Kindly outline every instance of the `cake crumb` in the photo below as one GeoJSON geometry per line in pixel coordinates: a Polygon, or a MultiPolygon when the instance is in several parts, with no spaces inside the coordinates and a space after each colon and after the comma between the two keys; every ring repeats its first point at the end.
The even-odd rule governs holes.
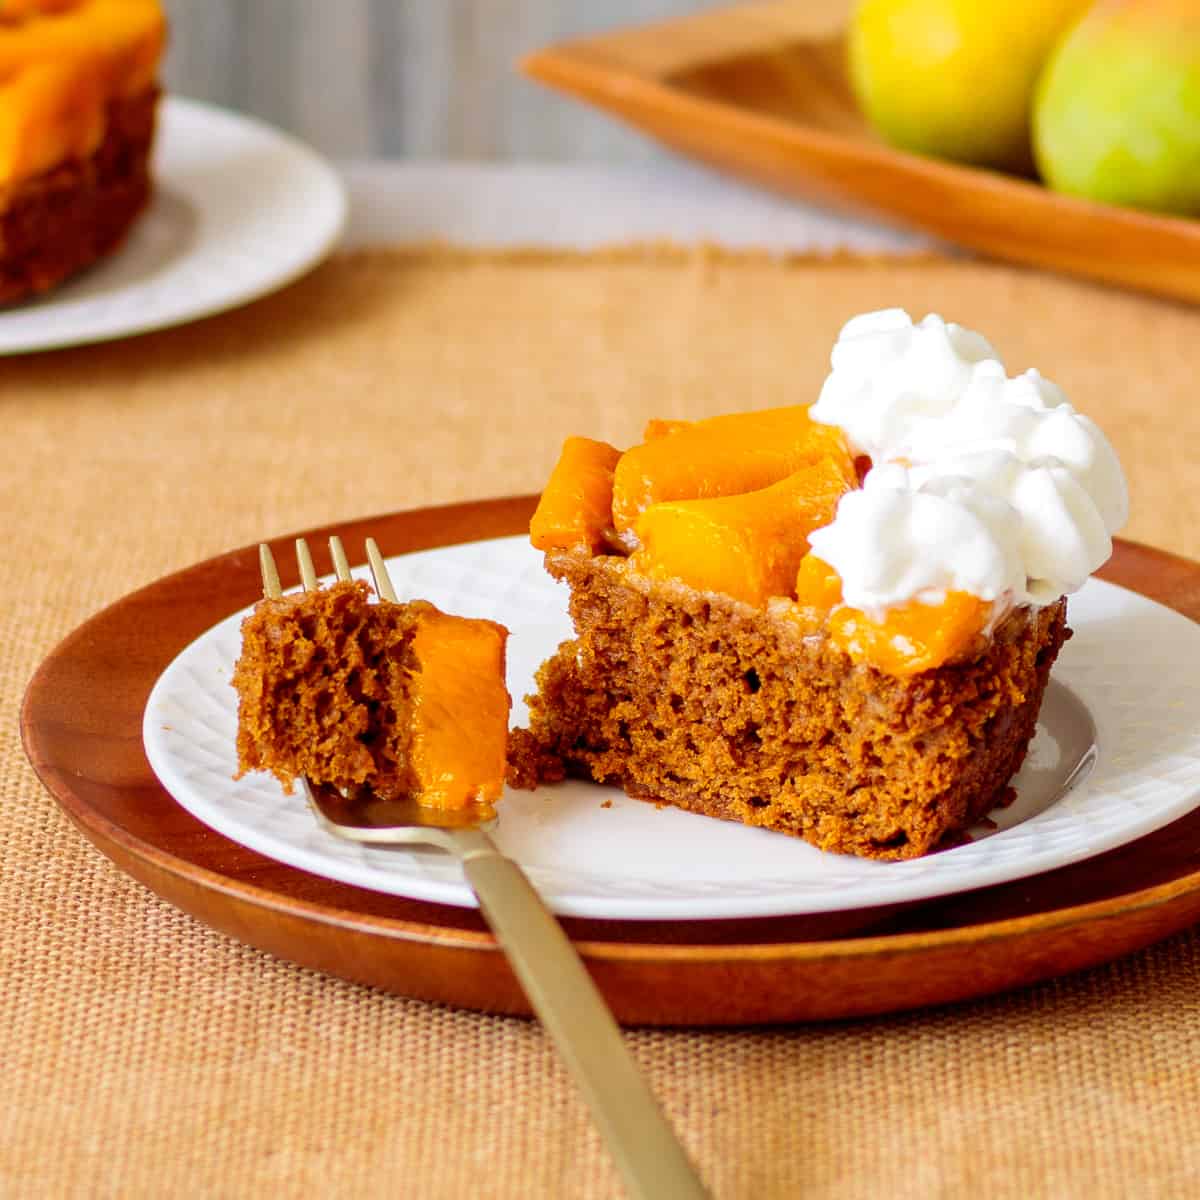
{"type": "Polygon", "coordinates": [[[997,801],[995,807],[1000,808],[1005,808],[1011,806],[1017,798],[1017,793],[1015,788],[1010,785],[1004,791],[997,801]]]}
{"type": "Polygon", "coordinates": [[[506,780],[510,787],[520,790],[535,791],[540,784],[561,782],[566,777],[566,769],[562,757],[547,748],[527,729],[518,728],[510,731],[508,741],[506,780]]]}

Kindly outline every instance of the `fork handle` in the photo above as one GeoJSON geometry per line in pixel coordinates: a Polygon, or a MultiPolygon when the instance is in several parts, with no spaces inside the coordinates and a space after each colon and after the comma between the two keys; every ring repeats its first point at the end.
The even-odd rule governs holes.
{"type": "Polygon", "coordinates": [[[567,936],[516,863],[502,855],[482,833],[477,844],[460,848],[465,874],[478,898],[485,918],[496,935],[530,1001],[580,1087],[634,1200],[707,1200],[708,1194],[623,1042],[620,1029],[567,936]]]}

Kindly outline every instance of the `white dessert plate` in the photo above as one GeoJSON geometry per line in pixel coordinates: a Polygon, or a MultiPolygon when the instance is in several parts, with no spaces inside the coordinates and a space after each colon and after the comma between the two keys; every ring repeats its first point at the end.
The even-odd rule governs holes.
{"type": "Polygon", "coordinates": [[[337,242],[345,222],[347,204],[343,184],[333,168],[301,143],[258,121],[197,102],[169,97],[161,105],[154,157],[155,195],[119,250],[79,276],[41,298],[0,310],[0,354],[15,354],[104,341],[160,329],[219,313],[267,294],[292,281],[324,257],[337,242]]]}
{"type": "MultiPolygon", "coordinates": [[[[915,860],[887,864],[824,853],[796,839],[629,799],[617,790],[574,781],[530,792],[506,791],[495,839],[522,864],[553,910],[563,915],[616,919],[717,919],[825,912],[920,900],[1026,877],[1113,849],[1165,825],[1200,805],[1200,626],[1165,607],[1113,584],[1092,580],[1069,603],[1074,635],[1060,655],[1027,763],[1015,780],[1019,799],[973,831],[968,843],[915,860]]],[[[287,796],[273,778],[259,773],[235,781],[236,696],[229,685],[243,612],[222,621],[186,648],[158,679],[144,711],[143,738],[150,765],[167,791],[193,815],[230,839],[294,867],[375,891],[469,907],[475,903],[454,860],[436,851],[354,845],[320,831],[299,795],[287,796]]],[[[540,556],[521,536],[451,546],[392,558],[389,566],[401,598],[421,596],[450,611],[501,621],[510,627],[508,685],[514,697],[513,724],[522,723],[535,669],[570,632],[565,591],[544,573],[540,556]]]]}

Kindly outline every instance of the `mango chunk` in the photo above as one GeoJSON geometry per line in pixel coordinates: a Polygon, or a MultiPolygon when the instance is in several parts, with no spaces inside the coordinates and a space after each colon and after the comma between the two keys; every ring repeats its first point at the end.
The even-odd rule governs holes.
{"type": "Polygon", "coordinates": [[[791,596],[801,562],[808,551],[807,535],[832,520],[839,498],[857,483],[852,459],[844,451],[800,468],[771,486],[744,494],[652,504],[641,515],[635,527],[640,547],[630,560],[631,567],[652,578],[677,579],[698,590],[723,593],[758,607],[774,596],[791,596]]]}
{"type": "Polygon", "coordinates": [[[842,603],[842,582],[836,571],[828,564],[810,552],[802,559],[797,575],[795,590],[796,604],[801,607],[811,609],[825,616],[842,603]]]}
{"type": "Polygon", "coordinates": [[[929,604],[915,600],[888,610],[883,621],[876,621],[862,611],[842,604],[842,583],[833,568],[811,553],[801,562],[796,581],[796,606],[808,616],[823,615],[829,637],[855,661],[897,676],[909,676],[940,666],[965,653],[982,634],[992,613],[992,604],[964,592],[948,591],[940,604],[929,604]]]}
{"type": "Polygon", "coordinates": [[[807,406],[793,406],[705,419],[645,442],[622,455],[614,473],[612,505],[614,527],[621,534],[636,527],[640,513],[660,502],[726,497],[765,489],[804,467],[832,455],[843,457],[847,454],[840,430],[810,421],[807,406]]]}
{"type": "Polygon", "coordinates": [[[928,604],[915,600],[888,610],[883,622],[875,622],[859,610],[848,607],[836,608],[830,615],[828,629],[830,638],[856,662],[866,664],[891,675],[906,677],[941,666],[967,651],[982,634],[992,609],[991,604],[967,593],[950,591],[940,604],[928,604]]]}
{"type": "Polygon", "coordinates": [[[614,471],[621,453],[607,443],[581,437],[568,437],[565,442],[559,459],[543,492],[530,524],[531,543],[539,550],[569,549],[584,545],[594,553],[604,545],[606,532],[613,525],[611,516],[614,471]]]}
{"type": "Polygon", "coordinates": [[[430,607],[419,614],[411,647],[417,666],[412,678],[413,709],[410,764],[418,800],[425,805],[445,809],[463,808],[471,804],[491,805],[499,799],[504,785],[510,700],[505,684],[506,629],[492,622],[448,615],[430,607]]]}
{"type": "Polygon", "coordinates": [[[14,180],[38,174],[71,157],[83,158],[92,153],[102,140],[105,126],[105,94],[100,79],[86,70],[87,64],[69,62],[33,63],[24,72],[0,88],[0,180],[14,180]]]}

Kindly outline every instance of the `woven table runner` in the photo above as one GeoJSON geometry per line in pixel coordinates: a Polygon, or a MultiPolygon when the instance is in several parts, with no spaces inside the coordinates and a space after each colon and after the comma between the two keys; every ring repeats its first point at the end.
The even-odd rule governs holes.
{"type": "MultiPolygon", "coordinates": [[[[460,1012],[386,995],[279,962],[196,923],[117,871],[72,829],[26,765],[16,733],[20,695],[35,666],[63,635],[100,607],[170,570],[265,536],[393,509],[538,490],[568,433],[633,443],[647,417],[690,417],[814,398],[839,326],[852,313],[892,305],[939,313],[986,332],[1014,370],[1036,364],[1109,432],[1128,471],[1134,503],[1127,536],[1200,557],[1200,311],[1000,266],[948,260],[791,260],[657,249],[588,256],[486,255],[424,249],[343,256],[278,295],[237,313],[136,340],[0,364],[4,538],[0,584],[0,1196],[246,1196],[594,1198],[620,1195],[617,1179],[580,1100],[536,1023],[460,1012]]],[[[1195,929],[1111,966],[990,1000],[886,1019],[770,1030],[629,1032],[634,1052],[718,1198],[1200,1196],[1200,940],[1195,929]]]]}

